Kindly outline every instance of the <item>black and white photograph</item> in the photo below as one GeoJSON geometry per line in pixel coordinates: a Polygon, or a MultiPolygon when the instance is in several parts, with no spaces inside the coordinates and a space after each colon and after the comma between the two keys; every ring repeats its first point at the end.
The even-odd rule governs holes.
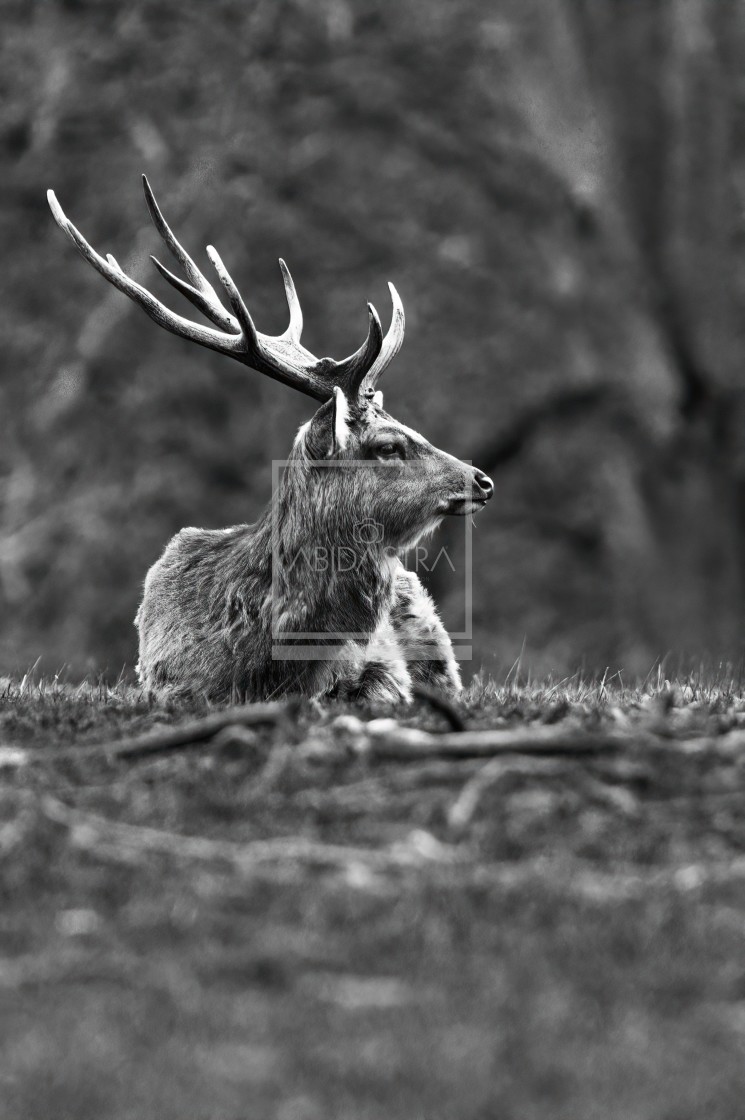
{"type": "Polygon", "coordinates": [[[0,234],[0,1120],[737,1120],[745,1111],[745,6],[724,0],[1,0],[0,234]]]}

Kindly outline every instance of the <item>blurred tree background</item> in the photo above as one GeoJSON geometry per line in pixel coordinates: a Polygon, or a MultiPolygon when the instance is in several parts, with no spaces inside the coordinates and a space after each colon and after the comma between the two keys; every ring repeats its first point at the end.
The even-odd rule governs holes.
{"type": "MultiPolygon", "coordinates": [[[[148,254],[161,251],[142,199],[138,175],[147,171],[167,219],[203,265],[205,243],[217,245],[263,331],[281,331],[286,313],[276,258],[282,254],[292,267],[306,315],[305,343],[315,352],[342,357],[362,341],[369,297],[387,319],[386,279],[394,279],[407,307],[407,342],[384,384],[389,409],[440,445],[493,473],[498,493],[474,532],[475,664],[499,672],[523,654],[537,671],[618,668],[641,673],[665,653],[740,659],[742,650],[745,466],[741,307],[745,293],[745,9],[733,0],[459,0],[211,0],[210,4],[170,0],[4,0],[0,114],[3,342],[0,352],[0,670],[24,670],[41,655],[44,670],[117,670],[135,661],[134,615],[144,574],[173,532],[185,525],[222,526],[255,518],[271,494],[271,458],[283,456],[313,404],[243,367],[167,335],[81,261],[53,222],[44,197],[48,185],[90,240],[177,308],[178,299],[156,275],[148,254]]],[[[445,592],[444,615],[459,613],[445,592]]]]}

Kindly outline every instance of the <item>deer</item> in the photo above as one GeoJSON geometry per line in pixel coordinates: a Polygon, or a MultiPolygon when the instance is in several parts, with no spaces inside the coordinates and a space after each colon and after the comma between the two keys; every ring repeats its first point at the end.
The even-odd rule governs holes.
{"type": "Polygon", "coordinates": [[[289,695],[393,705],[410,703],[418,686],[453,696],[463,688],[451,641],[432,600],[416,573],[404,567],[405,553],[434,531],[446,516],[472,516],[493,496],[494,484],[485,473],[436,447],[385,411],[378,381],[403,346],[405,322],[403,303],[391,283],[392,318],[385,336],[376,309],[368,303],[368,333],[360,348],[343,360],[315,356],[300,343],[304,315],[286,262],[279,261],[289,313],[287,330],[275,337],[259,332],[236,285],[214,246],[206,247],[229,309],[168,226],[144,174],[145,201],[156,231],[182,268],[185,280],[151,257],[159,274],[203,314],[211,326],[178,315],[123,270],[112,255],[100,256],[67,217],[51,189],[47,196],[54,219],[86,261],[165,330],[231,358],[316,400],[317,412],[299,429],[268,510],[254,523],[219,529],[183,528],[147,573],[135,622],[139,639],[138,675],[142,688],[159,700],[201,697],[209,702],[254,701],[289,695]]]}

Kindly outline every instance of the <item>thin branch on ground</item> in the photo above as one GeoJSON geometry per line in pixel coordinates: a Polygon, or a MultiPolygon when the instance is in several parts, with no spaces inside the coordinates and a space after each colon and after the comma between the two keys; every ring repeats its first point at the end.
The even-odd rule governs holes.
{"type": "Polygon", "coordinates": [[[441,758],[474,758],[516,753],[536,755],[586,755],[607,754],[635,745],[641,737],[599,731],[591,732],[577,728],[569,729],[550,727],[522,728],[518,730],[493,729],[434,734],[414,728],[401,727],[388,721],[373,721],[365,727],[366,744],[363,752],[374,758],[407,761],[441,758]]]}
{"type": "Polygon", "coordinates": [[[640,728],[628,731],[589,730],[580,726],[524,726],[517,729],[484,729],[437,734],[398,725],[394,720],[380,719],[361,725],[357,732],[358,750],[369,757],[382,760],[415,761],[426,759],[491,758],[499,755],[518,754],[537,756],[594,756],[600,759],[616,758],[620,753],[642,750],[646,756],[653,752],[670,758],[710,754],[733,757],[745,753],[745,731],[737,729],[720,735],[671,739],[652,728],[640,728]]]}
{"type": "Polygon", "coordinates": [[[96,757],[106,759],[127,761],[199,746],[210,739],[224,745],[227,739],[218,735],[227,729],[276,724],[292,716],[296,710],[295,705],[281,701],[232,706],[179,724],[158,728],[112,743],[99,743],[53,749],[35,749],[26,752],[27,761],[42,761],[96,757]]]}
{"type": "Polygon", "coordinates": [[[67,828],[74,846],[99,855],[115,855],[124,859],[158,854],[189,861],[223,862],[244,873],[265,864],[290,864],[347,871],[351,866],[362,864],[372,870],[388,870],[407,867],[429,861],[452,862],[462,855],[457,849],[439,842],[431,834],[415,830],[408,837],[381,850],[322,842],[301,836],[280,837],[243,843],[175,833],[146,826],[129,824],[73,808],[56,798],[44,794],[40,802],[41,810],[48,819],[67,828]]]}
{"type": "Polygon", "coordinates": [[[497,787],[504,779],[511,777],[553,777],[566,774],[564,761],[547,758],[513,760],[497,757],[487,762],[465,783],[448,811],[447,818],[449,828],[455,835],[463,835],[474,818],[484,793],[497,787]]]}
{"type": "Polygon", "coordinates": [[[452,730],[461,732],[466,730],[466,724],[462,713],[456,706],[442,691],[423,684],[415,684],[412,689],[414,698],[428,704],[447,720],[452,730]]]}

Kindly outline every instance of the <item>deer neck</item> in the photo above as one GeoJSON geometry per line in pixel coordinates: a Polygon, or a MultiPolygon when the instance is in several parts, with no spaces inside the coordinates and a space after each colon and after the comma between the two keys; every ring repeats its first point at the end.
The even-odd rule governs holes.
{"type": "Polygon", "coordinates": [[[391,605],[394,585],[393,564],[385,546],[376,539],[375,527],[348,515],[334,506],[316,500],[294,480],[279,492],[273,519],[273,592],[276,598],[275,607],[283,617],[286,629],[325,634],[368,634],[375,629],[391,605]]]}

